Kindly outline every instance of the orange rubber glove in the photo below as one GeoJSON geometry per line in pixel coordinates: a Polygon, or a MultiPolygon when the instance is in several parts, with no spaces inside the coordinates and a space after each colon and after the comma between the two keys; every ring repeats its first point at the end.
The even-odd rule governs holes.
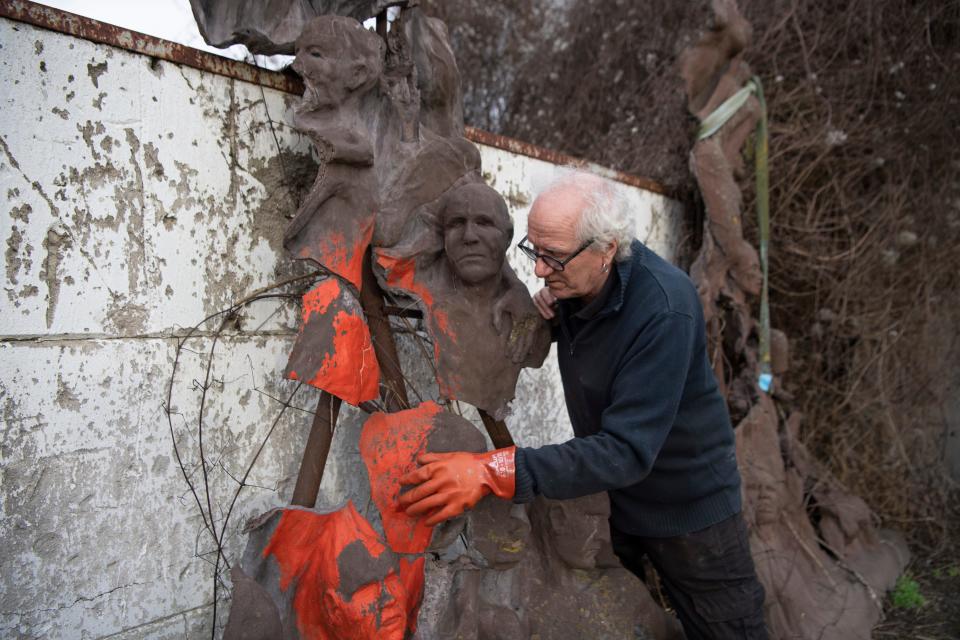
{"type": "Polygon", "coordinates": [[[478,454],[461,452],[451,453],[426,453],[419,456],[418,461],[422,466],[404,475],[400,480],[401,485],[419,485],[398,497],[400,506],[410,516],[429,514],[425,522],[429,527],[459,515],[471,508],[482,498],[492,492],[500,498],[509,499],[515,495],[515,446],[478,454]]]}

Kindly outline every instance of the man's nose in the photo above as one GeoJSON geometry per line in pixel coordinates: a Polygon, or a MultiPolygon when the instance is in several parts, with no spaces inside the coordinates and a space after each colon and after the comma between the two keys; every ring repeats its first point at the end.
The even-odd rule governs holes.
{"type": "Polygon", "coordinates": [[[469,221],[465,223],[462,238],[463,242],[476,242],[478,238],[476,231],[476,225],[469,221]]]}
{"type": "Polygon", "coordinates": [[[535,263],[535,275],[540,278],[545,278],[554,272],[554,269],[549,266],[542,258],[543,257],[538,257],[535,263]]]}

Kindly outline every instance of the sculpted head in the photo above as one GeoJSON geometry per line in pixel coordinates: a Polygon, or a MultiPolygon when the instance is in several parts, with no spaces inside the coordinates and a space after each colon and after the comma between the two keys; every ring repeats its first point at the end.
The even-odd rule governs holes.
{"type": "Polygon", "coordinates": [[[528,221],[526,244],[531,246],[536,252],[563,261],[570,258],[561,271],[540,258],[536,260],[535,272],[546,284],[557,298],[591,297],[602,289],[614,260],[626,260],[630,255],[630,245],[633,235],[633,226],[627,205],[621,194],[604,178],[583,172],[576,172],[561,177],[538,196],[531,209],[528,221]]]}
{"type": "Polygon", "coordinates": [[[780,518],[781,511],[785,508],[785,479],[782,467],[778,469],[772,464],[753,463],[744,466],[743,472],[744,492],[746,496],[746,501],[752,512],[754,525],[764,526],[776,523],[780,518]]]}
{"type": "Polygon", "coordinates": [[[531,517],[541,536],[566,565],[576,569],[591,569],[597,567],[597,559],[604,547],[611,545],[608,520],[610,513],[609,499],[605,493],[600,493],[569,500],[552,500],[540,499],[534,505],[531,517]]]}
{"type": "Polygon", "coordinates": [[[482,183],[472,183],[454,189],[444,197],[438,221],[442,234],[445,255],[453,272],[464,282],[471,285],[483,283],[499,276],[504,262],[507,248],[512,238],[513,226],[503,197],[492,188],[482,183]]]}
{"type": "Polygon", "coordinates": [[[383,68],[383,44],[381,38],[374,33],[365,29],[354,19],[341,16],[326,15],[315,18],[308,23],[296,42],[296,58],[292,68],[302,76],[306,87],[304,98],[310,108],[331,108],[343,104],[351,94],[361,94],[376,85],[383,68]]]}

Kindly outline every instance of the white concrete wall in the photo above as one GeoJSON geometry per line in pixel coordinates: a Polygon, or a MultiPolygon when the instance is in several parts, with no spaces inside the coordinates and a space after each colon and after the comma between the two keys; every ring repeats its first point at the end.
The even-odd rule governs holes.
{"type": "MultiPolygon", "coordinates": [[[[0,18],[0,229],[5,245],[4,295],[0,297],[0,540],[0,636],[24,638],[172,638],[208,636],[212,597],[211,544],[174,454],[164,405],[176,347],[191,326],[261,287],[304,271],[282,254],[282,229],[295,210],[296,188],[282,179],[310,169],[308,143],[287,125],[292,96],[0,18]],[[284,160],[280,161],[268,113],[284,160]]],[[[281,300],[261,302],[245,310],[216,345],[203,424],[211,503],[219,527],[240,476],[294,387],[279,378],[296,329],[293,304],[281,300]]],[[[243,540],[238,529],[249,516],[288,501],[317,394],[306,388],[299,391],[265,447],[232,516],[225,541],[232,560],[243,540]]],[[[215,323],[207,323],[185,346],[173,391],[173,431],[193,481],[203,487],[198,461],[198,407],[215,323]]],[[[520,445],[562,440],[571,433],[553,365],[522,377],[514,415],[508,421],[520,445]]],[[[548,163],[483,146],[485,173],[510,202],[519,239],[534,191],[555,169],[548,163]]],[[[356,440],[360,413],[344,410],[322,489],[323,501],[334,502],[358,493],[356,440]]],[[[639,236],[667,256],[676,242],[677,210],[662,197],[624,186],[636,203],[639,236]]],[[[407,338],[401,345],[407,371],[425,396],[435,393],[418,346],[407,338]]],[[[508,258],[532,288],[536,286],[529,263],[514,249],[508,258]]]]}

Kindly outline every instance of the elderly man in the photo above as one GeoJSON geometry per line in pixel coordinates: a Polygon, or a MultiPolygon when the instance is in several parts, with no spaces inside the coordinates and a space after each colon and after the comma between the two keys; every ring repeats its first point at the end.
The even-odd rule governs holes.
{"type": "Polygon", "coordinates": [[[630,213],[610,185],[596,177],[578,172],[558,182],[541,194],[533,204],[521,249],[536,262],[535,272],[547,285],[533,297],[543,317],[555,320],[558,357],[568,411],[576,437],[566,443],[535,448],[508,448],[482,454],[430,454],[420,457],[421,467],[402,478],[403,484],[419,484],[399,499],[411,514],[426,514],[428,522],[453,517],[489,493],[524,503],[539,493],[553,499],[567,499],[607,490],[611,500],[611,531],[615,550],[626,568],[643,578],[642,556],[646,555],[657,570],[688,638],[766,638],[762,607],[764,592],[756,577],[741,511],[740,487],[731,422],[707,357],[703,314],[696,290],[688,277],[633,238],[630,213]]]}

